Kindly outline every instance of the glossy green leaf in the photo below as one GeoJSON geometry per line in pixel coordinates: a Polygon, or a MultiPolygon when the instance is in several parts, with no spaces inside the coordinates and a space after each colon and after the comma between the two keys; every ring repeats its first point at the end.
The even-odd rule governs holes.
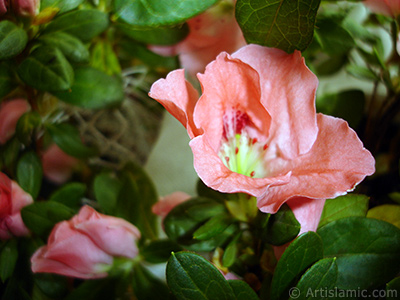
{"type": "Polygon", "coordinates": [[[184,39],[189,33],[189,28],[186,23],[182,25],[178,26],[170,27],[149,27],[135,26],[125,23],[120,23],[116,25],[123,33],[134,40],[142,42],[146,44],[155,45],[172,45],[177,43],[184,39]]]}
{"type": "Polygon", "coordinates": [[[66,103],[67,103],[85,108],[94,109],[98,109],[112,106],[121,103],[124,97],[124,94],[122,82],[119,78],[110,76],[96,69],[88,67],[82,67],[75,70],[75,81],[70,90],[52,93],[66,103]]]}
{"type": "Polygon", "coordinates": [[[14,89],[17,85],[16,80],[15,82],[14,74],[9,65],[5,63],[0,63],[0,99],[1,99],[14,89]]]}
{"type": "Polygon", "coordinates": [[[59,124],[47,124],[46,128],[50,134],[55,143],[66,153],[70,155],[75,157],[84,159],[94,155],[98,152],[96,149],[89,147],[83,144],[81,140],[79,132],[77,128],[69,124],[65,123],[61,123],[59,124]]]}
{"type": "Polygon", "coordinates": [[[95,197],[101,208],[105,213],[111,213],[115,211],[115,207],[122,184],[120,180],[116,176],[116,175],[110,172],[103,172],[96,176],[94,180],[93,186],[95,197]]]}
{"type": "Polygon", "coordinates": [[[168,262],[166,270],[167,283],[170,289],[177,299],[188,300],[207,300],[205,299],[213,300],[217,299],[222,300],[224,299],[229,300],[236,299],[232,289],[221,273],[209,262],[205,259],[197,254],[186,252],[179,252],[172,255],[168,262]]]}
{"type": "Polygon", "coordinates": [[[289,245],[278,262],[271,285],[271,300],[280,299],[288,299],[289,293],[289,289],[294,286],[295,286],[297,281],[308,268],[315,262],[323,258],[323,248],[321,238],[314,232],[310,231],[299,236],[289,245]]]}
{"type": "Polygon", "coordinates": [[[166,239],[164,240],[156,240],[145,246],[140,250],[140,253],[144,258],[147,262],[158,264],[156,263],[162,263],[167,261],[171,255],[171,253],[183,250],[181,246],[170,240],[166,239]]]}
{"type": "Polygon", "coordinates": [[[107,29],[109,24],[108,15],[100,10],[90,9],[84,9],[80,10],[77,10],[66,13],[57,17],[48,25],[44,31],[44,33],[48,33],[62,31],[77,37],[83,41],[88,41],[101,33],[107,29]]]}
{"type": "Polygon", "coordinates": [[[119,194],[116,207],[116,215],[125,219],[137,226],[143,235],[144,236],[150,239],[156,239],[158,231],[156,215],[152,213],[152,207],[158,200],[158,196],[153,183],[147,174],[140,166],[131,163],[126,166],[121,176],[122,184],[119,194]]]}
{"type": "Polygon", "coordinates": [[[245,38],[248,43],[253,43],[281,49],[291,54],[295,50],[305,50],[312,40],[314,31],[315,19],[320,2],[320,0],[311,0],[307,1],[299,0],[286,1],[282,0],[238,0],[236,4],[236,18],[243,32],[245,38]]]}
{"type": "Polygon", "coordinates": [[[74,9],[80,5],[85,0],[41,0],[41,8],[42,10],[49,7],[55,8],[59,8],[60,10],[59,12],[60,14],[71,10],[74,9]]]}
{"type": "Polygon", "coordinates": [[[17,55],[23,51],[28,41],[28,37],[26,32],[21,28],[12,22],[7,20],[0,21],[0,60],[8,59],[17,55]]]}
{"type": "Polygon", "coordinates": [[[317,291],[334,291],[336,286],[336,282],[338,274],[338,269],[336,263],[336,258],[328,258],[322,259],[315,263],[311,268],[306,271],[299,281],[296,287],[292,290],[292,294],[290,300],[301,299],[307,299],[309,300],[321,297],[321,292],[319,295],[317,291]]]}
{"type": "Polygon", "coordinates": [[[318,232],[322,239],[324,247],[324,257],[337,257],[338,274],[337,287],[343,289],[368,289],[375,288],[393,278],[400,270],[400,235],[400,229],[384,221],[362,217],[348,217],[331,222],[319,229],[318,232]]]}
{"type": "Polygon", "coordinates": [[[2,246],[1,244],[0,257],[0,278],[3,283],[12,276],[13,272],[17,262],[18,256],[17,240],[15,239],[11,239],[7,241],[6,240],[2,246]]]}
{"type": "Polygon", "coordinates": [[[388,283],[387,282],[386,289],[386,300],[397,300],[400,294],[400,277],[396,277],[388,283]]]}
{"type": "Polygon", "coordinates": [[[233,291],[234,294],[236,298],[233,299],[240,300],[258,300],[259,298],[252,288],[244,281],[240,280],[228,280],[228,282],[233,291]]]}
{"type": "Polygon", "coordinates": [[[372,218],[382,220],[392,224],[399,228],[400,228],[400,205],[396,205],[387,204],[383,205],[377,206],[371,209],[367,212],[367,216],[368,218],[372,218]]]}
{"type": "Polygon", "coordinates": [[[52,194],[48,200],[60,203],[72,209],[77,211],[82,205],[83,201],[86,191],[86,185],[82,183],[72,182],[73,183],[68,183],[64,185],[52,194]]]}
{"type": "Polygon", "coordinates": [[[18,68],[18,74],[25,83],[37,89],[47,91],[57,91],[69,89],[73,83],[74,77],[74,72],[71,66],[61,51],[57,48],[45,46],[39,46],[24,60],[21,63],[18,68]]]}
{"type": "Polygon", "coordinates": [[[43,173],[41,161],[35,152],[27,152],[20,158],[17,164],[16,176],[19,185],[35,199],[38,195],[41,187],[43,173]]]}
{"type": "Polygon", "coordinates": [[[35,203],[25,207],[21,211],[21,215],[25,225],[34,233],[38,235],[43,237],[49,234],[55,224],[61,221],[70,219],[74,215],[74,211],[62,204],[57,202],[51,201],[47,201],[45,202],[35,202],[35,203]]]}
{"type": "Polygon", "coordinates": [[[328,223],[338,219],[353,216],[365,216],[367,212],[368,208],[369,199],[367,196],[359,194],[347,194],[349,195],[340,196],[334,199],[327,199],[320,219],[319,228],[328,223]]]}
{"type": "Polygon", "coordinates": [[[199,228],[193,233],[193,237],[194,239],[203,240],[207,240],[216,236],[217,235],[222,233],[233,221],[232,217],[230,215],[226,214],[223,214],[212,217],[206,223],[199,228]]]}
{"type": "Polygon", "coordinates": [[[39,113],[35,111],[31,111],[22,115],[19,119],[16,125],[16,135],[17,137],[23,144],[28,145],[32,142],[32,138],[36,129],[40,126],[41,122],[41,117],[39,113]]]}
{"type": "Polygon", "coordinates": [[[269,219],[268,225],[263,235],[263,241],[278,246],[282,245],[294,239],[298,234],[300,230],[300,224],[295,217],[292,211],[288,205],[284,204],[277,213],[271,215],[269,219]]]}
{"type": "Polygon", "coordinates": [[[145,268],[141,264],[136,264],[133,268],[133,272],[132,285],[133,290],[137,299],[156,300],[164,299],[168,300],[170,295],[168,287],[161,280],[157,278],[145,268]]]}
{"type": "Polygon", "coordinates": [[[82,42],[82,41],[75,37],[67,33],[60,31],[51,33],[40,36],[38,40],[43,44],[57,48],[64,54],[66,58],[72,62],[77,63],[84,63],[89,61],[89,51],[82,42]]]}
{"type": "Polygon", "coordinates": [[[125,22],[132,25],[157,27],[163,25],[173,25],[182,23],[188,19],[202,12],[217,2],[219,0],[205,0],[201,1],[193,0],[187,0],[183,1],[179,0],[162,1],[158,0],[149,0],[145,1],[141,0],[115,0],[114,3],[115,12],[118,17],[125,22]]]}

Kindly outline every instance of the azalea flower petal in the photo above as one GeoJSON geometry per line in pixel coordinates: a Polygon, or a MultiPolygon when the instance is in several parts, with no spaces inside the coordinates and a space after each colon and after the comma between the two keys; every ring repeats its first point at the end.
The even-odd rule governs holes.
{"type": "Polygon", "coordinates": [[[299,50],[290,55],[279,49],[269,48],[256,45],[249,45],[235,52],[232,57],[237,58],[253,67],[258,73],[260,77],[262,98],[261,102],[268,111],[272,119],[269,138],[268,146],[276,146],[280,154],[287,158],[294,158],[309,151],[317,137],[318,130],[316,120],[315,99],[315,95],[318,83],[318,78],[307,68],[299,50]]]}
{"type": "Polygon", "coordinates": [[[199,129],[194,126],[193,119],[193,113],[198,97],[198,93],[190,83],[186,81],[184,74],[184,70],[180,69],[169,73],[166,79],[160,79],[153,84],[148,95],[155,99],[165,107],[167,111],[171,113],[188,131],[189,136],[192,138],[201,133],[199,129]]]}
{"type": "Polygon", "coordinates": [[[271,213],[275,213],[283,203],[290,199],[297,196],[315,199],[321,199],[334,198],[338,196],[343,195],[350,191],[368,175],[373,174],[375,170],[373,157],[368,150],[365,149],[355,133],[344,120],[320,114],[317,115],[319,133],[316,141],[310,152],[293,160],[287,168],[293,172],[289,183],[283,186],[271,186],[268,190],[264,197],[258,199],[258,206],[261,211],[271,213]]]}

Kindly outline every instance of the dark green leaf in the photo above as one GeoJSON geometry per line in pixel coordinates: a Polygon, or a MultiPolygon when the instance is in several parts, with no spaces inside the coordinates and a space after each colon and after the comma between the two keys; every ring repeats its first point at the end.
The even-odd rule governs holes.
{"type": "Polygon", "coordinates": [[[295,217],[292,211],[288,205],[284,204],[277,213],[270,216],[267,228],[263,236],[263,241],[278,246],[282,245],[294,239],[298,234],[300,230],[300,224],[295,217]]]}
{"type": "Polygon", "coordinates": [[[74,79],[74,72],[71,66],[59,49],[53,47],[43,46],[39,46],[24,60],[21,63],[18,68],[18,74],[25,83],[37,89],[47,91],[56,91],[65,90],[70,88],[74,79]]]}
{"type": "Polygon", "coordinates": [[[89,51],[81,41],[77,38],[67,33],[60,31],[51,33],[40,36],[38,40],[42,42],[43,44],[57,48],[64,54],[66,58],[75,63],[84,63],[89,61],[89,51]]]}
{"type": "Polygon", "coordinates": [[[386,300],[396,300],[400,294],[400,277],[397,277],[392,280],[386,285],[386,300]]]}
{"type": "Polygon", "coordinates": [[[0,63],[0,99],[1,99],[14,89],[17,85],[14,78],[14,74],[11,69],[10,66],[5,63],[0,63]]]}
{"type": "Polygon", "coordinates": [[[156,0],[139,1],[133,0],[115,0],[114,3],[116,15],[122,20],[131,25],[155,27],[163,25],[173,25],[182,23],[188,19],[202,12],[217,2],[219,0],[205,0],[201,1],[193,0],[187,0],[183,1],[179,0],[172,0],[168,1],[156,0]]]}
{"type": "Polygon", "coordinates": [[[19,27],[14,23],[6,20],[0,22],[0,60],[7,59],[17,55],[23,51],[27,43],[28,39],[27,33],[23,29],[19,27]]]}
{"type": "Polygon", "coordinates": [[[222,259],[222,263],[224,267],[229,267],[234,264],[237,259],[238,251],[238,239],[240,238],[241,234],[239,233],[233,238],[225,249],[223,255],[222,259]]]}
{"type": "Polygon", "coordinates": [[[158,200],[158,196],[153,183],[144,170],[139,166],[132,163],[125,167],[124,171],[122,174],[122,184],[116,206],[116,215],[125,219],[137,226],[143,235],[144,236],[150,239],[156,239],[158,230],[156,215],[152,213],[152,207],[158,200]]]}
{"type": "Polygon", "coordinates": [[[236,298],[233,299],[242,300],[257,300],[259,299],[257,295],[251,287],[245,282],[241,280],[228,280],[228,282],[234,293],[236,297],[236,298]]]}
{"type": "Polygon", "coordinates": [[[291,300],[300,299],[308,299],[321,298],[317,291],[334,291],[336,286],[336,282],[338,274],[338,269],[336,263],[336,258],[326,258],[320,260],[314,264],[311,268],[306,271],[299,281],[295,289],[298,289],[291,292],[296,292],[296,294],[291,295],[291,300]]]}
{"type": "Polygon", "coordinates": [[[111,278],[103,278],[105,279],[91,280],[86,280],[76,288],[66,297],[62,300],[76,300],[80,299],[85,300],[102,300],[119,299],[116,295],[116,284],[115,279],[111,278]]]}
{"type": "Polygon", "coordinates": [[[312,0],[308,1],[296,0],[289,1],[279,0],[238,0],[236,4],[236,18],[248,43],[253,43],[278,48],[290,53],[297,49],[301,51],[306,49],[311,42],[313,37],[316,14],[321,0],[312,0]]]}
{"type": "Polygon", "coordinates": [[[11,239],[3,243],[1,248],[0,257],[0,279],[1,279],[3,283],[12,276],[15,267],[17,262],[18,257],[17,240],[15,239],[11,239]]]}
{"type": "Polygon", "coordinates": [[[95,197],[101,208],[105,213],[111,213],[115,211],[115,208],[122,183],[116,176],[115,174],[108,172],[103,172],[95,177],[94,181],[93,186],[95,197]]]}
{"type": "Polygon", "coordinates": [[[336,220],[324,226],[318,230],[323,242],[325,257],[337,257],[338,273],[337,287],[343,289],[367,289],[374,288],[385,283],[396,275],[400,269],[400,235],[400,229],[390,224],[383,221],[361,217],[349,217],[336,220]]]}
{"type": "Polygon", "coordinates": [[[82,205],[82,200],[85,195],[86,191],[86,186],[82,183],[75,182],[69,183],[64,185],[50,196],[49,201],[52,201],[60,203],[74,210],[78,210],[82,205]]]}
{"type": "Polygon", "coordinates": [[[366,195],[351,194],[341,196],[334,199],[327,199],[320,219],[319,228],[328,223],[338,219],[353,216],[365,216],[367,212],[369,199],[366,195]]]}
{"type": "Polygon", "coordinates": [[[56,96],[65,102],[85,108],[98,109],[108,107],[119,104],[124,99],[124,94],[122,82],[119,78],[110,76],[96,69],[88,67],[82,67],[75,70],[75,81],[70,90],[53,93],[56,96]]]}
{"type": "Polygon", "coordinates": [[[392,224],[399,228],[400,228],[400,205],[396,205],[387,204],[383,205],[377,206],[371,209],[367,212],[367,216],[368,218],[372,218],[382,220],[392,224]]]}
{"type": "Polygon", "coordinates": [[[170,293],[167,286],[161,280],[157,278],[153,275],[140,264],[136,264],[133,268],[133,274],[132,287],[134,292],[137,299],[156,300],[165,299],[165,300],[169,299],[170,293]]]}
{"type": "Polygon", "coordinates": [[[165,240],[156,240],[145,246],[140,250],[140,254],[142,255],[147,262],[154,263],[162,263],[167,261],[171,255],[171,253],[183,250],[178,244],[167,239],[165,240]]]}
{"type": "Polygon", "coordinates": [[[54,274],[39,273],[34,275],[34,281],[36,285],[41,291],[45,295],[54,299],[62,299],[68,292],[68,279],[67,277],[54,274]]]}
{"type": "Polygon", "coordinates": [[[315,65],[315,73],[319,76],[326,76],[331,75],[337,72],[343,68],[348,61],[348,57],[345,55],[335,55],[337,56],[328,57],[315,65]]]}
{"type": "Polygon", "coordinates": [[[74,215],[74,211],[62,204],[57,202],[51,201],[46,202],[37,202],[28,206],[24,207],[21,211],[21,215],[25,225],[33,232],[38,235],[43,237],[47,235],[51,231],[55,224],[61,221],[70,219],[74,215]]]}
{"type": "Polygon", "coordinates": [[[142,42],[146,44],[155,45],[172,45],[177,43],[184,39],[189,33],[189,28],[186,23],[183,25],[172,27],[147,27],[135,26],[128,24],[124,23],[120,23],[116,25],[121,31],[129,37],[135,40],[142,42]]]}
{"type": "Polygon", "coordinates": [[[197,182],[196,187],[197,194],[201,197],[209,198],[220,202],[224,202],[229,196],[229,194],[225,194],[217,191],[205,185],[203,181],[199,179],[197,182]]]}
{"type": "Polygon", "coordinates": [[[16,125],[16,135],[17,137],[23,144],[28,145],[32,142],[32,137],[36,129],[40,126],[41,122],[41,117],[39,113],[35,111],[31,111],[22,115],[19,119],[16,125]]]}
{"type": "Polygon", "coordinates": [[[4,146],[3,144],[0,150],[1,150],[1,155],[2,163],[7,167],[10,169],[14,169],[15,165],[16,165],[20,150],[22,145],[16,137],[12,137],[4,146]]]}
{"type": "Polygon", "coordinates": [[[208,299],[213,300],[217,299],[222,300],[224,299],[229,300],[236,299],[232,289],[221,273],[209,262],[197,254],[186,252],[180,252],[172,255],[168,262],[166,271],[167,281],[168,285],[172,292],[178,299],[187,300],[191,299],[196,300],[208,299]]]}
{"type": "Polygon", "coordinates": [[[225,231],[226,228],[231,224],[232,224],[233,220],[231,216],[227,214],[222,214],[213,217],[208,220],[205,224],[200,227],[193,233],[193,237],[194,239],[203,240],[207,240],[214,237],[219,234],[220,234],[225,231]]]}
{"type": "Polygon", "coordinates": [[[42,10],[49,7],[55,8],[59,8],[60,10],[59,12],[60,14],[66,12],[75,8],[79,6],[84,0],[41,0],[41,8],[42,10]]]}
{"type": "Polygon", "coordinates": [[[295,286],[297,281],[307,268],[308,268],[315,262],[319,260],[323,257],[323,250],[321,238],[315,233],[310,231],[301,235],[292,242],[285,251],[277,264],[271,286],[271,299],[287,299],[289,295],[289,289],[294,286],[295,286]]]}
{"type": "Polygon", "coordinates": [[[16,175],[19,185],[35,199],[38,195],[41,187],[43,173],[41,161],[38,157],[35,152],[26,152],[19,160],[17,166],[16,175]]]}
{"type": "Polygon", "coordinates": [[[66,13],[54,19],[45,29],[44,33],[48,33],[53,32],[62,31],[77,37],[83,41],[88,41],[101,33],[108,28],[109,22],[107,14],[101,11],[93,9],[83,9],[66,13]]]}
{"type": "Polygon", "coordinates": [[[81,140],[80,135],[78,129],[71,125],[66,123],[59,124],[47,124],[46,127],[52,138],[57,145],[66,153],[72,156],[79,158],[86,158],[94,155],[98,152],[96,150],[83,144],[81,140]]]}

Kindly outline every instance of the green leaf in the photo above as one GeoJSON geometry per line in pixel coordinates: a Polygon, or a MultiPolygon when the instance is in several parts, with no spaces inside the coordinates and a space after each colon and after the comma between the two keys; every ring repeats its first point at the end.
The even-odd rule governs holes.
{"type": "Polygon", "coordinates": [[[225,249],[222,258],[222,263],[224,267],[229,267],[234,264],[237,259],[238,251],[238,241],[241,235],[241,233],[239,233],[230,241],[228,245],[225,249]]]}
{"type": "Polygon", "coordinates": [[[305,50],[312,41],[314,31],[315,19],[319,6],[321,0],[311,0],[307,1],[297,0],[288,1],[280,0],[238,0],[236,4],[236,18],[247,42],[278,48],[290,53],[297,49],[301,51],[305,50]]]}
{"type": "Polygon", "coordinates": [[[17,137],[23,144],[28,145],[32,142],[32,138],[36,129],[41,125],[41,117],[39,113],[35,111],[29,111],[21,116],[18,121],[16,125],[16,135],[17,137]]]}
{"type": "Polygon", "coordinates": [[[396,205],[387,204],[383,205],[377,206],[371,209],[367,212],[367,216],[368,218],[372,218],[382,220],[392,224],[399,228],[400,228],[400,205],[396,205]]]}
{"type": "Polygon", "coordinates": [[[37,89],[47,91],[57,91],[69,89],[73,83],[74,77],[74,72],[71,66],[59,49],[53,47],[43,46],[39,46],[24,60],[22,61],[17,70],[18,74],[25,83],[37,89]]]}
{"type": "Polygon", "coordinates": [[[19,159],[20,150],[22,146],[18,139],[16,137],[12,137],[4,146],[3,144],[0,150],[2,163],[3,164],[10,169],[14,169],[17,162],[18,157],[19,159]]]}
{"type": "Polygon", "coordinates": [[[158,263],[162,263],[167,261],[171,255],[171,253],[183,250],[178,244],[170,240],[166,239],[164,240],[157,240],[153,241],[149,244],[140,249],[140,253],[144,258],[148,262],[157,264],[158,263]]]}
{"type": "Polygon", "coordinates": [[[206,223],[199,228],[193,233],[193,237],[194,239],[203,240],[207,240],[216,236],[216,235],[220,234],[225,231],[225,230],[233,221],[231,216],[227,214],[222,214],[213,217],[209,219],[206,223]]]}
{"type": "Polygon", "coordinates": [[[386,289],[386,300],[394,300],[398,299],[398,295],[400,295],[400,277],[396,277],[388,283],[387,282],[386,289]]]}
{"type": "Polygon", "coordinates": [[[289,295],[289,289],[294,286],[295,286],[297,281],[304,272],[308,268],[315,262],[323,258],[323,250],[321,238],[314,232],[309,231],[296,238],[288,247],[285,251],[277,264],[271,286],[271,300],[280,299],[287,299],[289,295]]]}
{"type": "Polygon", "coordinates": [[[122,185],[121,181],[117,178],[115,174],[110,172],[103,172],[96,176],[94,180],[93,187],[95,197],[101,208],[104,212],[110,214],[115,211],[115,208],[120,190],[122,185]]]}
{"type": "Polygon", "coordinates": [[[338,269],[336,263],[336,258],[328,258],[322,259],[315,263],[311,268],[306,271],[299,281],[296,287],[291,292],[291,300],[300,299],[309,299],[309,300],[320,297],[317,291],[335,291],[337,277],[338,275],[338,269]],[[297,294],[292,294],[295,292],[297,294]]]}
{"type": "Polygon", "coordinates": [[[41,10],[42,10],[49,7],[55,8],[59,8],[60,10],[59,12],[60,14],[71,10],[74,9],[80,5],[84,0],[41,0],[41,10]]]}
{"type": "Polygon", "coordinates": [[[93,156],[98,152],[95,149],[87,146],[82,143],[78,129],[71,125],[66,123],[61,123],[59,124],[47,124],[46,128],[50,134],[55,143],[66,153],[72,156],[83,159],[93,156]]]}
{"type": "Polygon", "coordinates": [[[167,264],[166,272],[167,282],[170,289],[177,299],[188,300],[192,299],[197,300],[208,299],[213,300],[217,299],[221,300],[225,299],[227,300],[236,299],[232,289],[221,273],[209,262],[197,254],[186,252],[180,252],[175,254],[173,253],[167,264]]]}
{"type": "Polygon", "coordinates": [[[114,278],[103,278],[105,279],[90,280],[86,280],[76,288],[71,291],[63,300],[75,300],[79,299],[90,300],[102,300],[119,299],[116,295],[116,283],[114,278]]]}
{"type": "Polygon", "coordinates": [[[133,274],[132,287],[134,292],[137,299],[156,300],[164,299],[168,299],[170,295],[168,288],[161,280],[157,278],[141,265],[137,263],[133,268],[133,274]]]}
{"type": "Polygon", "coordinates": [[[236,298],[233,299],[242,300],[258,300],[259,298],[252,288],[245,282],[241,280],[228,280],[228,282],[234,293],[236,297],[236,298]]]}
{"type": "Polygon", "coordinates": [[[272,214],[269,219],[268,225],[262,239],[266,242],[276,246],[282,245],[294,239],[298,234],[300,230],[300,224],[295,217],[292,211],[288,205],[284,204],[279,210],[276,214],[272,214]]]}
{"type": "Polygon", "coordinates": [[[75,81],[70,90],[52,93],[66,103],[67,103],[85,108],[94,109],[98,109],[112,106],[121,103],[124,97],[124,94],[122,82],[119,78],[110,76],[96,69],[89,67],[82,67],[75,70],[75,81]]]}
{"type": "Polygon", "coordinates": [[[0,63],[0,99],[1,99],[14,89],[17,85],[17,84],[14,78],[14,74],[11,69],[11,68],[8,64],[4,63],[0,63]]]}
{"type": "Polygon", "coordinates": [[[50,196],[49,201],[52,201],[60,203],[74,210],[78,210],[82,205],[82,200],[85,195],[86,191],[86,185],[82,183],[73,182],[64,185],[50,196]]]}
{"type": "Polygon", "coordinates": [[[348,217],[331,222],[319,229],[318,232],[322,239],[324,247],[324,257],[337,257],[338,274],[337,287],[341,289],[371,289],[385,283],[396,275],[400,269],[400,235],[400,229],[390,224],[383,221],[361,217],[348,217]]]}
{"type": "Polygon", "coordinates": [[[137,226],[141,232],[143,236],[153,240],[157,238],[158,227],[157,226],[157,216],[152,213],[152,207],[158,200],[158,196],[153,183],[147,174],[140,166],[130,163],[125,168],[121,177],[123,182],[119,194],[116,207],[116,215],[125,219],[137,226]]]}
{"type": "Polygon", "coordinates": [[[346,67],[346,71],[356,78],[367,80],[369,81],[374,80],[379,80],[379,77],[371,70],[365,67],[357,65],[350,65],[346,67]]]}
{"type": "Polygon", "coordinates": [[[25,225],[34,233],[42,237],[44,237],[48,235],[56,223],[61,222],[59,221],[67,220],[73,217],[74,211],[62,204],[57,202],[51,201],[45,202],[36,202],[28,206],[24,207],[21,211],[21,215],[25,225]]]}
{"type": "Polygon", "coordinates": [[[65,32],[79,38],[83,41],[89,41],[93,38],[101,33],[107,29],[109,24],[108,15],[105,13],[98,10],[92,9],[83,9],[69,12],[57,17],[45,28],[44,33],[49,33],[61,31],[65,32]]]}
{"type": "Polygon", "coordinates": [[[182,25],[171,27],[150,27],[134,26],[129,24],[123,23],[118,23],[117,26],[124,34],[133,39],[141,42],[146,44],[155,45],[172,45],[177,43],[184,39],[188,35],[189,31],[189,27],[186,23],[182,25]]]}
{"type": "Polygon", "coordinates": [[[165,25],[173,25],[182,23],[188,19],[202,12],[214,4],[219,0],[205,0],[201,1],[193,0],[187,0],[183,1],[179,0],[172,0],[168,1],[156,0],[139,1],[135,0],[114,0],[114,6],[116,15],[122,20],[131,25],[155,27],[165,25]]]}
{"type": "Polygon", "coordinates": [[[336,220],[342,218],[353,216],[365,216],[367,212],[369,199],[367,196],[359,194],[347,194],[349,195],[340,196],[334,199],[327,199],[322,213],[320,218],[319,227],[336,220]]]}
{"type": "Polygon", "coordinates": [[[85,63],[89,61],[89,51],[81,41],[77,38],[67,33],[60,31],[51,33],[40,36],[38,40],[44,44],[50,46],[57,48],[64,54],[66,58],[72,62],[77,63],[85,63]]]}
{"type": "Polygon", "coordinates": [[[63,299],[68,292],[68,279],[67,277],[54,274],[44,273],[39,273],[34,275],[34,282],[36,286],[40,289],[43,294],[53,299],[63,299]]]}
{"type": "Polygon", "coordinates": [[[102,41],[97,41],[95,45],[91,48],[91,54],[90,65],[96,69],[100,70],[108,75],[119,75],[121,72],[121,67],[117,55],[114,51],[113,46],[109,41],[105,40],[100,40],[102,41]]]}
{"type": "Polygon", "coordinates": [[[26,32],[21,28],[14,24],[15,23],[5,20],[0,22],[0,60],[8,59],[17,55],[23,51],[28,41],[28,37],[26,32]]]}
{"type": "Polygon", "coordinates": [[[0,259],[0,279],[1,279],[3,283],[12,276],[15,267],[17,262],[18,257],[17,240],[15,239],[11,239],[7,241],[1,246],[0,259]]]}
{"type": "Polygon", "coordinates": [[[17,164],[16,176],[19,185],[35,199],[38,195],[41,187],[43,173],[41,161],[40,160],[35,152],[27,152],[20,158],[17,164]]]}

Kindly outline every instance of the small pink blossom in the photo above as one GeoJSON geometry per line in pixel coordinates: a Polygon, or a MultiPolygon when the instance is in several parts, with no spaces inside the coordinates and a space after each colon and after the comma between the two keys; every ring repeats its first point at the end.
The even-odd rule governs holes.
{"type": "Polygon", "coordinates": [[[15,99],[2,102],[0,106],[0,144],[6,143],[14,134],[16,125],[20,117],[25,113],[30,110],[30,106],[28,102],[24,99],[15,99]]]}
{"type": "Polygon", "coordinates": [[[190,32],[184,40],[173,46],[151,46],[150,49],[158,54],[167,56],[178,55],[182,66],[193,76],[198,72],[203,72],[206,65],[214,59],[220,52],[224,51],[231,53],[235,51],[246,44],[245,40],[239,26],[236,21],[234,14],[234,5],[236,1],[227,0],[221,2],[212,8],[201,14],[187,21],[190,32]]]}
{"type": "Polygon", "coordinates": [[[391,17],[395,17],[399,15],[400,13],[400,0],[365,0],[363,3],[375,13],[382,14],[391,17]]]}
{"type": "Polygon", "coordinates": [[[374,172],[374,159],[369,151],[365,149],[355,133],[344,120],[316,113],[315,106],[315,95],[318,82],[316,77],[306,66],[300,52],[288,54],[280,50],[249,44],[233,54],[222,53],[206,67],[205,73],[197,75],[202,88],[202,94],[200,99],[196,90],[184,77],[184,70],[177,70],[170,73],[167,78],[158,80],[151,88],[149,95],[158,101],[185,126],[191,139],[189,144],[194,154],[194,166],[198,175],[207,186],[224,193],[246,193],[257,198],[257,206],[262,212],[275,213],[283,203],[292,200],[313,199],[319,201],[345,194],[350,191],[367,176],[374,172]]]}
{"type": "Polygon", "coordinates": [[[57,184],[61,184],[67,181],[72,175],[74,168],[79,164],[79,160],[75,158],[70,156],[61,150],[56,144],[52,144],[44,153],[42,157],[42,164],[44,176],[49,180],[57,184]]]}
{"type": "Polygon", "coordinates": [[[152,212],[157,215],[163,218],[165,218],[172,209],[176,206],[186,201],[192,197],[184,192],[178,191],[163,197],[161,197],[159,201],[152,206],[152,212]]]}
{"type": "Polygon", "coordinates": [[[5,240],[10,238],[13,236],[25,236],[29,235],[29,231],[24,224],[20,212],[22,208],[34,202],[33,201],[32,197],[21,188],[18,184],[7,177],[4,173],[0,172],[0,239],[5,240]]]}
{"type": "Polygon", "coordinates": [[[136,242],[141,236],[139,230],[132,224],[120,218],[104,215],[97,212],[92,208],[88,206],[84,206],[71,220],[58,223],[53,229],[49,237],[47,245],[40,248],[35,252],[31,259],[33,273],[40,272],[52,273],[85,279],[107,277],[107,270],[113,265],[113,257],[118,257],[135,258],[138,254],[138,250],[136,242]]]}
{"type": "Polygon", "coordinates": [[[27,17],[32,17],[36,16],[39,12],[40,4],[40,0],[11,0],[12,2],[13,9],[16,14],[20,16],[27,17]]]}

